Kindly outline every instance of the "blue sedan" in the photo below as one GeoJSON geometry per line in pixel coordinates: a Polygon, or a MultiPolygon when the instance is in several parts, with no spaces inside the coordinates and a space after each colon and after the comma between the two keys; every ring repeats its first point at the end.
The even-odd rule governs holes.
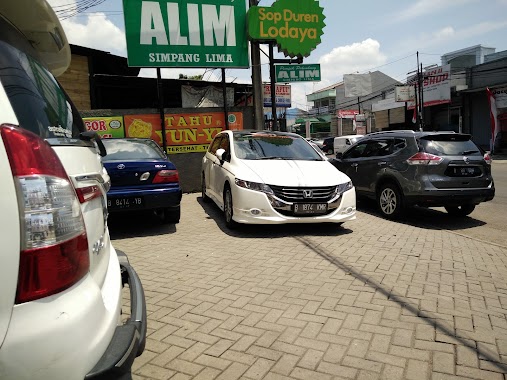
{"type": "Polygon", "coordinates": [[[182,191],[179,180],[179,175],[176,168],[156,142],[150,139],[134,138],[124,138],[120,139],[103,139],[107,154],[103,159],[103,163],[111,179],[111,188],[108,193],[108,212],[114,212],[138,210],[152,210],[161,215],[164,221],[170,223],[178,223],[180,219],[180,204],[182,196],[182,191]]]}

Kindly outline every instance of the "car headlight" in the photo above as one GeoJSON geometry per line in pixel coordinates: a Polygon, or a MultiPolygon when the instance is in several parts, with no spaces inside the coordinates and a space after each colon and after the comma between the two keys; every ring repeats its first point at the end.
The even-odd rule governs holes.
{"type": "Polygon", "coordinates": [[[235,178],[235,184],[240,187],[242,187],[251,190],[262,192],[269,194],[273,194],[273,192],[271,188],[267,185],[263,183],[257,183],[239,179],[235,178]]]}
{"type": "Polygon", "coordinates": [[[337,194],[341,194],[340,195],[349,190],[353,188],[353,185],[351,181],[344,183],[337,186],[337,194]]]}

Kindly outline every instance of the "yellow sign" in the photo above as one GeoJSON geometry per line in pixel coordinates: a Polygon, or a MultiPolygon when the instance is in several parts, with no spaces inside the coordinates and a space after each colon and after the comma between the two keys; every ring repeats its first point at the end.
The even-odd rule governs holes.
{"type": "Polygon", "coordinates": [[[87,131],[92,131],[96,132],[103,138],[107,138],[118,137],[122,138],[125,137],[123,118],[122,116],[115,116],[111,117],[95,117],[83,118],[85,125],[87,131]]]}

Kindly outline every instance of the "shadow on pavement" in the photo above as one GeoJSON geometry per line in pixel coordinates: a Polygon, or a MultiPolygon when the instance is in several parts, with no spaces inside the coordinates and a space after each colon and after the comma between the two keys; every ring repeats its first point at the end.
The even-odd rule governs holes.
{"type": "Polygon", "coordinates": [[[128,238],[152,236],[176,233],[176,224],[164,223],[158,216],[151,212],[129,212],[127,213],[114,213],[109,215],[108,223],[111,240],[128,238]]]}
{"type": "Polygon", "coordinates": [[[333,236],[349,234],[354,232],[346,227],[346,222],[341,226],[335,223],[301,224],[244,225],[240,224],[233,230],[229,229],[225,224],[223,213],[214,202],[207,203],[203,202],[201,196],[196,199],[203,208],[209,219],[213,220],[222,231],[224,233],[230,236],[241,238],[281,238],[291,236],[333,236]]]}
{"type": "MultiPolygon", "coordinates": [[[[412,226],[426,229],[443,230],[460,230],[482,226],[488,224],[469,216],[463,217],[455,217],[450,215],[442,208],[432,208],[414,207],[409,209],[408,209],[405,215],[399,219],[394,221],[401,223],[407,224],[412,226]]],[[[357,201],[357,207],[359,211],[382,218],[382,216],[378,210],[376,203],[372,200],[361,199],[357,201]]]]}
{"type": "Polygon", "coordinates": [[[507,371],[507,365],[503,363],[499,363],[496,354],[484,345],[476,347],[475,341],[464,333],[461,336],[456,334],[453,327],[446,325],[438,316],[426,311],[420,310],[418,306],[410,302],[404,297],[398,294],[392,289],[387,289],[375,279],[362,273],[357,269],[335,256],[320,244],[313,244],[310,238],[306,238],[302,236],[294,236],[294,238],[321,257],[338,268],[383,295],[389,300],[395,302],[403,309],[409,312],[414,316],[420,319],[440,332],[454,339],[463,345],[477,352],[478,356],[482,357],[491,362],[491,364],[505,372],[507,371]]]}

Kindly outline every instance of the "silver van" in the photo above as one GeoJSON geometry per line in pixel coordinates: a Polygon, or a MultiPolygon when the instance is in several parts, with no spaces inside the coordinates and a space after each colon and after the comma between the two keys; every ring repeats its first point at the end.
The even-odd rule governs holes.
{"type": "Polygon", "coordinates": [[[351,146],[359,140],[364,135],[346,135],[342,136],[336,137],[334,139],[334,152],[335,156],[338,153],[342,153],[351,146]]]}

